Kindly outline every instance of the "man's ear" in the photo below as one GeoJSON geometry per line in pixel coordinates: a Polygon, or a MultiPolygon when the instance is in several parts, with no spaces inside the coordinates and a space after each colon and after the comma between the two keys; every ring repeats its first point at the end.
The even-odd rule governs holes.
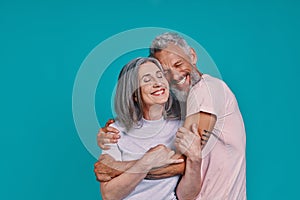
{"type": "Polygon", "coordinates": [[[197,56],[196,51],[192,48],[190,48],[191,63],[194,65],[196,65],[197,61],[197,56]]]}

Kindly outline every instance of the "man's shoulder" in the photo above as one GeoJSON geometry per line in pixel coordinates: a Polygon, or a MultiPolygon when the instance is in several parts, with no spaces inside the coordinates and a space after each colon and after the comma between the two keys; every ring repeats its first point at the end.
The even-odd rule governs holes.
{"type": "Polygon", "coordinates": [[[201,93],[205,93],[205,91],[210,92],[208,91],[219,89],[217,90],[224,88],[224,85],[226,88],[226,83],[222,80],[218,78],[211,76],[207,74],[203,74],[201,80],[193,86],[192,87],[190,91],[191,93],[195,92],[198,93],[200,89],[201,93]]]}

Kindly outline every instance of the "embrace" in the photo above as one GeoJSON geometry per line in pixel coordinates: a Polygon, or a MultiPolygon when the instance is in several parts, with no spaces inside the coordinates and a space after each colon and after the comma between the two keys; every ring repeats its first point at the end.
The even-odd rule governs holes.
{"type": "Polygon", "coordinates": [[[244,123],[235,96],[227,85],[223,81],[206,74],[201,73],[196,67],[197,55],[194,49],[188,45],[184,38],[176,33],[165,33],[156,37],[151,44],[149,57],[143,58],[139,57],[131,61],[124,66],[119,74],[114,106],[117,116],[115,121],[108,121],[105,127],[101,128],[97,136],[98,145],[103,151],[94,168],[95,175],[100,182],[100,188],[103,199],[115,200],[122,199],[138,199],[173,200],[198,199],[221,200],[225,199],[234,200],[246,200],[246,164],[245,155],[246,139],[244,123]]]}

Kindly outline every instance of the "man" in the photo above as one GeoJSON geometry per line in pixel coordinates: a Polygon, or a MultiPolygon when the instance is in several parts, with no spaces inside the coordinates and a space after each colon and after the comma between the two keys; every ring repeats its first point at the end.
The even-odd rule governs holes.
{"type": "MultiPolygon", "coordinates": [[[[179,100],[183,102],[182,105],[186,105],[186,109],[182,109],[185,119],[184,126],[191,130],[191,125],[194,123],[198,124],[198,130],[202,138],[209,139],[202,150],[200,154],[202,158],[201,168],[189,168],[195,164],[193,156],[197,155],[195,146],[192,142],[193,138],[191,132],[184,130],[179,130],[177,134],[177,145],[184,145],[182,141],[191,141],[191,149],[188,144],[185,152],[180,152],[187,156],[185,173],[182,179],[193,179],[184,181],[183,191],[177,191],[178,199],[184,199],[189,192],[194,193],[188,198],[207,199],[246,199],[246,171],[245,150],[246,140],[244,124],[238,106],[235,96],[223,81],[212,77],[197,70],[196,66],[197,58],[196,52],[188,45],[184,39],[177,34],[173,33],[165,33],[155,38],[150,49],[150,54],[160,61],[164,69],[167,78],[173,91],[179,100]],[[193,192],[189,187],[195,187],[193,192]],[[195,178],[199,179],[197,183],[195,178]]],[[[105,128],[100,130],[98,141],[99,145],[105,148],[106,142],[116,142],[118,136],[114,135],[103,135],[107,128],[105,128]]],[[[152,176],[160,178],[159,173],[163,174],[166,176],[174,175],[171,173],[166,175],[164,170],[152,176]]],[[[98,162],[95,166],[95,174],[102,170],[98,162]]],[[[181,168],[175,165],[171,171],[181,168]]]]}

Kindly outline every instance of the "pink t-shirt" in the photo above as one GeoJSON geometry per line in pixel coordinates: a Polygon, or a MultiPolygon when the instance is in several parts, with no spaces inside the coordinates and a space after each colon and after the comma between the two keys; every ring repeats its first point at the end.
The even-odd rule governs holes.
{"type": "Polygon", "coordinates": [[[226,199],[233,200],[242,200],[246,199],[246,167],[245,154],[246,140],[244,124],[235,96],[223,81],[204,74],[200,82],[191,88],[187,102],[187,116],[197,113],[202,112],[210,113],[215,115],[217,119],[213,132],[217,137],[212,134],[202,152],[203,159],[201,172],[202,182],[202,187],[197,199],[222,200],[226,199]]]}

